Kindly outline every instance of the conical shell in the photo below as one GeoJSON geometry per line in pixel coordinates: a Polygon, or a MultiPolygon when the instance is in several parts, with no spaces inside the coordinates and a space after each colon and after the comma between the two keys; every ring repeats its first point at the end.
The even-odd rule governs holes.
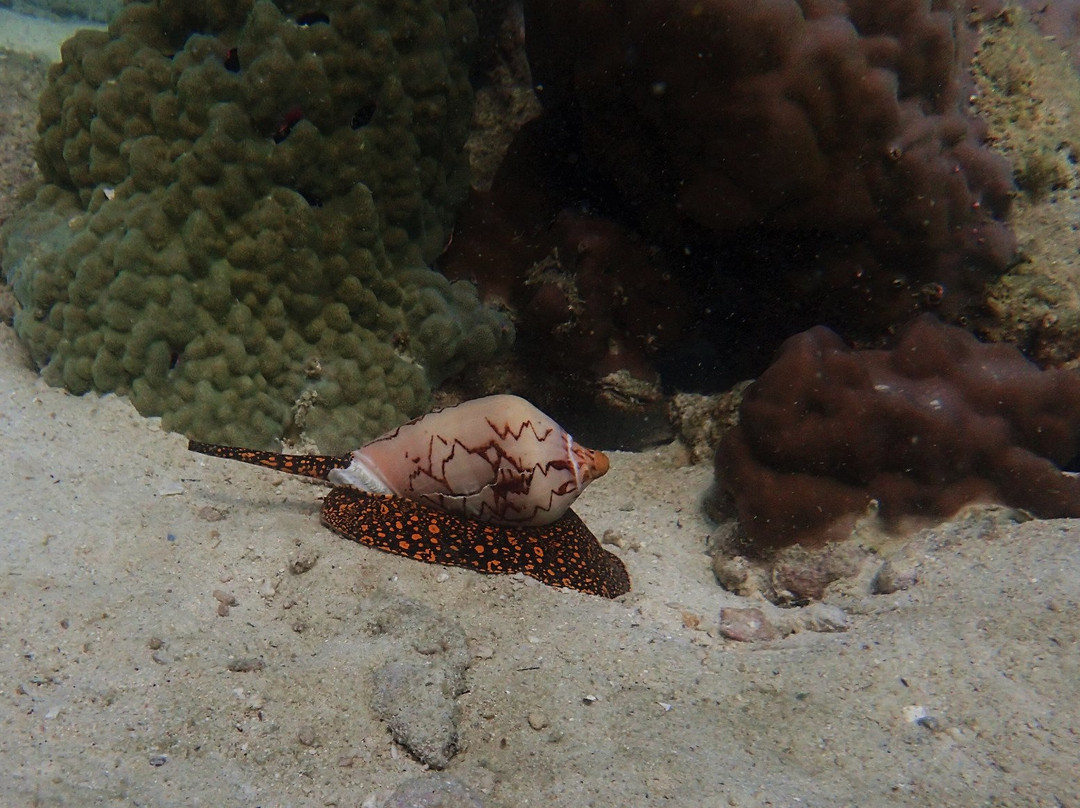
{"type": "Polygon", "coordinates": [[[557,423],[521,397],[497,394],[424,415],[363,446],[352,454],[352,466],[330,472],[330,482],[414,499],[463,517],[504,525],[546,525],[560,518],[586,486],[609,469],[605,454],[579,446],[557,423]]]}

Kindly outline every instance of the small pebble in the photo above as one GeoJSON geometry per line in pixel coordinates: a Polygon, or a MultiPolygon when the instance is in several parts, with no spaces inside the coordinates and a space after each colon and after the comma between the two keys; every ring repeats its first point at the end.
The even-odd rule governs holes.
{"type": "Polygon", "coordinates": [[[213,592],[213,597],[221,603],[230,606],[234,606],[238,605],[238,601],[235,596],[230,593],[220,589],[215,589],[213,592]]]}
{"type": "MultiPolygon", "coordinates": [[[[452,808],[484,808],[484,803],[480,796],[468,787],[441,772],[429,772],[402,783],[382,804],[383,808],[452,808]]],[[[360,808],[365,808],[366,803],[360,808]]]]}
{"type": "Polygon", "coordinates": [[[494,647],[486,643],[476,643],[472,648],[473,657],[479,659],[491,659],[494,655],[494,647]]]}
{"type": "Polygon", "coordinates": [[[229,616],[230,612],[230,607],[228,603],[224,602],[219,602],[217,606],[217,614],[221,617],[225,617],[229,616]]]}
{"type": "Polygon", "coordinates": [[[297,739],[301,745],[309,747],[315,747],[318,741],[314,726],[308,725],[304,725],[299,728],[298,732],[297,739]]]}
{"type": "Polygon", "coordinates": [[[933,732],[939,732],[942,728],[941,723],[935,716],[929,715],[919,719],[915,722],[917,725],[925,728],[933,732]]]}
{"type": "Polygon", "coordinates": [[[619,531],[613,529],[609,529],[604,531],[601,538],[601,544],[611,546],[630,551],[639,551],[642,547],[642,543],[636,539],[629,539],[619,531]]]}
{"type": "Polygon", "coordinates": [[[737,555],[731,556],[719,552],[714,555],[712,564],[714,575],[722,587],[729,591],[744,597],[751,597],[769,591],[772,587],[768,574],[760,563],[755,563],[746,557],[737,555]]]}
{"type": "Polygon", "coordinates": [[[148,648],[151,650],[157,650],[162,649],[165,645],[164,640],[156,636],[152,636],[148,641],[148,648]]]}
{"type": "Polygon", "coordinates": [[[543,714],[538,712],[533,712],[528,715],[528,722],[532,729],[539,731],[547,727],[549,724],[547,717],[543,714]]]}
{"type": "Polygon", "coordinates": [[[840,608],[834,605],[816,602],[799,610],[797,614],[797,624],[800,629],[826,633],[847,631],[850,627],[850,620],[845,612],[840,608]]]}
{"type": "Polygon", "coordinates": [[[612,529],[608,529],[603,532],[601,539],[601,544],[621,548],[625,545],[625,539],[621,532],[612,529]]]}
{"type": "Polygon", "coordinates": [[[687,610],[682,610],[681,616],[684,627],[688,629],[699,629],[701,625],[702,619],[699,615],[687,610]]]}
{"type": "Polygon", "coordinates": [[[254,657],[245,657],[230,661],[228,665],[228,669],[233,672],[251,672],[260,671],[265,668],[265,663],[262,659],[254,657]]]}
{"type": "Polygon", "coordinates": [[[198,512],[198,517],[203,520],[209,522],[213,522],[220,521],[225,518],[225,513],[220,509],[210,506],[203,506],[198,512]]]}
{"type": "Polygon", "coordinates": [[[317,561],[319,556],[316,550],[308,548],[301,548],[292,555],[289,564],[289,568],[292,573],[298,575],[306,572],[313,568],[317,561]]]}
{"type": "Polygon", "coordinates": [[[872,594],[891,594],[910,588],[918,582],[918,566],[916,562],[896,563],[887,559],[881,566],[871,585],[872,594]]]}
{"type": "Polygon", "coordinates": [[[902,714],[905,720],[911,723],[918,723],[923,721],[930,715],[925,706],[919,705],[907,705],[902,708],[902,714]]]}
{"type": "Polygon", "coordinates": [[[735,608],[725,607],[720,610],[719,630],[722,637],[742,642],[774,640],[780,637],[781,633],[766,617],[762,610],[755,608],[735,608]]]}
{"type": "Polygon", "coordinates": [[[416,639],[413,643],[413,649],[418,653],[422,655],[428,656],[443,652],[447,650],[445,643],[440,636],[424,636],[416,639]]]}
{"type": "Polygon", "coordinates": [[[149,758],[149,762],[151,766],[158,767],[163,766],[167,761],[167,756],[162,754],[163,755],[154,755],[149,758]]]}

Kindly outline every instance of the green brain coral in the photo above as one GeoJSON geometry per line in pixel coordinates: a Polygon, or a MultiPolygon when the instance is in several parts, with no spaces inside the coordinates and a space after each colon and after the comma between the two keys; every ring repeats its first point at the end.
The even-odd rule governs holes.
{"type": "Polygon", "coordinates": [[[473,286],[453,283],[427,268],[448,239],[454,208],[467,189],[467,165],[462,149],[472,105],[466,69],[476,26],[465,0],[325,0],[316,6],[286,0],[225,3],[162,0],[128,4],[105,32],[81,32],[65,44],[42,97],[38,161],[45,179],[35,196],[3,229],[3,268],[20,304],[14,326],[48,381],[79,393],[94,390],[128,394],[142,414],[162,416],[165,427],[208,440],[262,446],[300,430],[326,451],[342,451],[428,407],[432,384],[507,347],[513,331],[504,317],[479,303],[473,286]]]}

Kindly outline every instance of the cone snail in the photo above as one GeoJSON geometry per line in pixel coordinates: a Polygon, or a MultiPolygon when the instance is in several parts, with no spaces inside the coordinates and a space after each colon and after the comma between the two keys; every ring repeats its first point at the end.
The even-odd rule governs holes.
{"type": "Polygon", "coordinates": [[[323,500],[322,521],[336,532],[359,543],[431,563],[468,567],[486,573],[523,573],[549,584],[614,599],[630,590],[630,580],[622,560],[603,548],[570,506],[589,483],[607,472],[610,463],[604,453],[579,446],[558,424],[521,397],[496,394],[418,417],[347,455],[294,455],[189,441],[189,449],[207,455],[249,463],[329,482],[334,487],[323,500]]]}
{"type": "Polygon", "coordinates": [[[391,494],[417,500],[456,515],[494,524],[532,526],[549,524],[560,518],[590,482],[606,473],[610,464],[604,453],[579,446],[556,422],[527,401],[514,395],[497,395],[476,399],[419,417],[354,451],[349,466],[330,471],[327,478],[333,485],[347,485],[373,493],[391,494]]]}

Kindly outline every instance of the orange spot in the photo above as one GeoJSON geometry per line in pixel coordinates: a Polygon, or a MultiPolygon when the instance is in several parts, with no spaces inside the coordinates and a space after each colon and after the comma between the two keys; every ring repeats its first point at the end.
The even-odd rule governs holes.
{"type": "Polygon", "coordinates": [[[434,523],[430,523],[428,526],[428,531],[433,534],[437,534],[440,533],[440,529],[438,525],[434,523]]]}
{"type": "Polygon", "coordinates": [[[610,463],[608,458],[603,452],[594,450],[592,458],[593,462],[593,469],[590,478],[600,477],[607,473],[610,467],[610,463]]]}
{"type": "Polygon", "coordinates": [[[477,544],[473,548],[477,555],[483,555],[485,551],[485,546],[481,544],[477,544]]]}

